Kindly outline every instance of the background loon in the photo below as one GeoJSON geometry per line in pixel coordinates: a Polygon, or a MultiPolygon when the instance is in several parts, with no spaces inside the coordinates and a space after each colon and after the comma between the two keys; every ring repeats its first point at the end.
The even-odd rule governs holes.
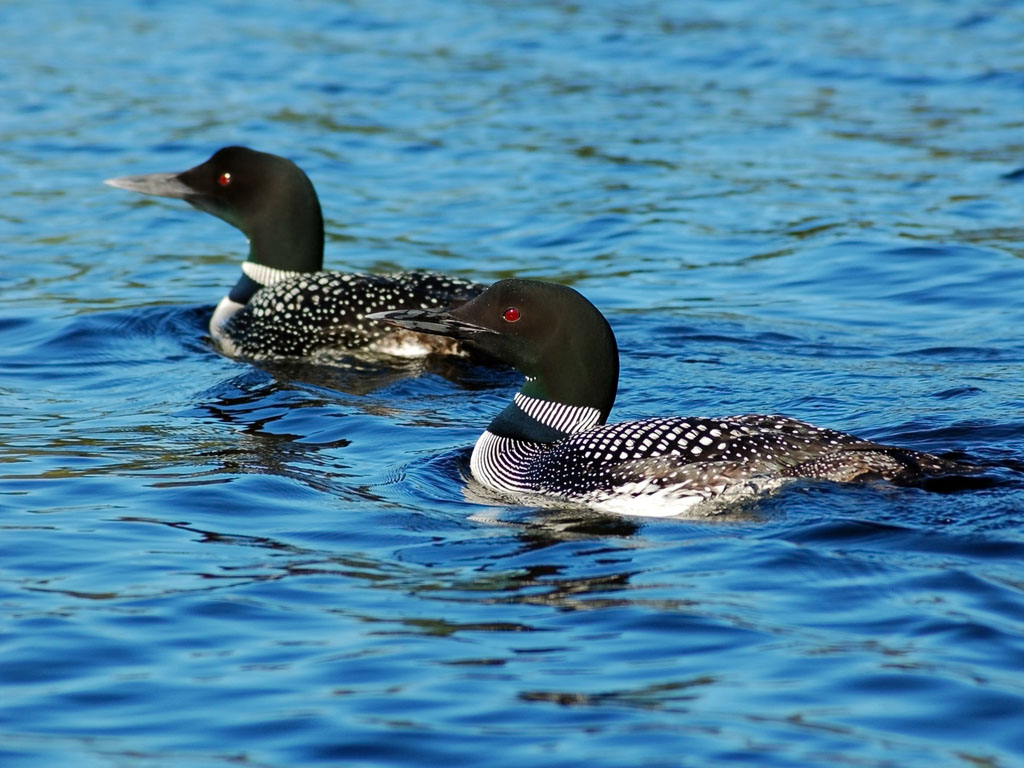
{"type": "Polygon", "coordinates": [[[181,173],[161,173],[121,177],[105,181],[109,185],[145,194],[181,199],[234,225],[249,238],[250,250],[237,283],[219,303],[210,321],[210,332],[216,344],[226,354],[256,359],[279,358],[303,358],[337,350],[362,350],[410,355],[457,351],[459,345],[414,333],[400,332],[386,323],[364,319],[373,311],[450,306],[477,295],[485,286],[433,273],[412,272],[386,275],[365,275],[323,271],[324,223],[316,191],[305,173],[289,159],[243,147],[225,147],[202,164],[181,173]]]}
{"type": "Polygon", "coordinates": [[[536,494],[637,514],[676,515],[705,500],[729,499],[778,486],[788,478],[816,478],[840,481],[879,479],[900,482],[969,470],[963,465],[920,452],[875,443],[782,416],[746,415],[723,418],[656,418],[605,425],[616,395],[619,367],[616,340],[605,318],[586,298],[567,286],[511,278],[494,284],[476,298],[450,311],[410,310],[377,314],[406,328],[468,340],[500,360],[512,364],[527,377],[524,387],[478,439],[471,458],[471,474],[483,484],[499,491],[536,494]]]}

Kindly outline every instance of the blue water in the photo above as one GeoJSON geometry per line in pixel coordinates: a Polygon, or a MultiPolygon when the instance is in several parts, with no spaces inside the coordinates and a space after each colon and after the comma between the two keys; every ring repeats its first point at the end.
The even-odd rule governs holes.
{"type": "Polygon", "coordinates": [[[356,766],[827,766],[1004,768],[1024,763],[1024,173],[1024,9],[1009,2],[569,2],[410,0],[342,2],[13,3],[0,7],[0,186],[0,691],[0,765],[118,768],[356,766]],[[645,520],[489,504],[467,485],[468,451],[480,429],[519,386],[513,373],[463,362],[255,366],[216,355],[203,335],[212,306],[235,280],[245,240],[229,226],[175,201],[144,199],[100,184],[111,175],[185,169],[233,142],[289,156],[309,172],[325,205],[329,267],[360,270],[425,267],[485,281],[513,274],[570,282],[607,313],[622,347],[622,385],[613,418],[778,412],[920,450],[959,452],[988,468],[983,487],[928,490],[801,483],[714,520],[645,520]]]}

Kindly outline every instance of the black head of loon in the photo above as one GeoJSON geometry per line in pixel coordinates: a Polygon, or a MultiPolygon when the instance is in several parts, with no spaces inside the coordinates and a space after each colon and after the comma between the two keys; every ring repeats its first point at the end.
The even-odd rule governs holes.
{"type": "Polygon", "coordinates": [[[542,400],[573,406],[593,408],[600,412],[600,423],[605,423],[614,402],[618,386],[619,363],[617,344],[608,322],[592,303],[569,286],[526,279],[505,279],[492,285],[474,299],[443,314],[429,310],[382,313],[378,315],[405,328],[466,340],[496,359],[509,363],[527,377],[522,394],[542,400]]]}
{"type": "MultiPolygon", "coordinates": [[[[320,203],[315,188],[305,173],[293,162],[283,157],[238,146],[221,148],[204,163],[182,172],[158,173],[120,177],[105,181],[109,185],[145,194],[185,200],[194,207],[223,219],[243,232],[249,240],[250,248],[247,262],[281,272],[313,273],[323,268],[324,227],[320,203]]],[[[256,271],[257,282],[267,283],[273,280],[260,280],[256,271]]]]}

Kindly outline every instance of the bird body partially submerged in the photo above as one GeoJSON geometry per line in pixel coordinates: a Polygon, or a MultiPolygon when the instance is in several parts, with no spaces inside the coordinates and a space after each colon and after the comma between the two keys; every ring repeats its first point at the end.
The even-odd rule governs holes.
{"type": "Polygon", "coordinates": [[[745,415],[719,419],[666,417],[607,424],[618,383],[618,353],[614,336],[602,314],[578,292],[565,286],[526,280],[505,280],[494,284],[474,299],[449,311],[412,310],[382,313],[376,316],[410,329],[462,339],[513,365],[527,377],[523,388],[477,440],[471,459],[472,475],[485,486],[505,493],[534,495],[636,514],[670,515],[690,512],[697,505],[760,493],[797,478],[853,482],[875,480],[903,483],[969,470],[961,464],[925,453],[876,443],[783,416],[745,415]]]}
{"type": "Polygon", "coordinates": [[[182,173],[159,173],[108,179],[107,184],[143,194],[180,199],[235,226],[249,238],[249,252],[238,281],[217,306],[208,325],[212,339],[224,354],[252,359],[305,358],[354,351],[409,355],[460,352],[460,343],[411,332],[396,333],[393,326],[366,318],[372,312],[416,308],[439,308],[463,302],[479,293],[484,286],[466,280],[427,272],[406,272],[394,274],[354,274],[323,270],[324,226],[318,195],[305,173],[289,159],[241,147],[226,147],[201,164],[182,173]]]}

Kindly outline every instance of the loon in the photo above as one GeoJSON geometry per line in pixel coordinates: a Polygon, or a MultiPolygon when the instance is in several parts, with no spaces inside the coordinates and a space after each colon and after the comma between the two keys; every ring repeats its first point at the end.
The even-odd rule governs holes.
{"type": "Polygon", "coordinates": [[[629,514],[655,516],[712,513],[721,507],[706,502],[728,502],[774,489],[791,479],[802,478],[848,482],[878,480],[903,483],[968,471],[970,467],[922,452],[881,444],[779,415],[743,415],[724,418],[661,417],[606,424],[618,387],[619,361],[615,337],[606,319],[590,301],[568,286],[521,279],[506,279],[493,284],[477,297],[451,310],[397,310],[374,315],[405,328],[466,340],[525,375],[526,383],[477,440],[469,463],[473,477],[488,488],[509,494],[523,494],[629,514]]]}
{"type": "Polygon", "coordinates": [[[253,359],[311,358],[320,354],[356,350],[414,356],[435,352],[462,352],[461,346],[446,340],[401,331],[385,323],[365,319],[373,311],[450,306],[476,296],[485,286],[461,279],[425,272],[365,275],[323,270],[324,225],[318,196],[308,177],[296,164],[286,158],[236,145],[220,149],[202,164],[180,173],[156,173],[107,179],[106,184],[144,194],[180,199],[235,226],[248,237],[250,249],[238,282],[219,303],[210,319],[209,332],[218,348],[229,356],[253,359]]]}

